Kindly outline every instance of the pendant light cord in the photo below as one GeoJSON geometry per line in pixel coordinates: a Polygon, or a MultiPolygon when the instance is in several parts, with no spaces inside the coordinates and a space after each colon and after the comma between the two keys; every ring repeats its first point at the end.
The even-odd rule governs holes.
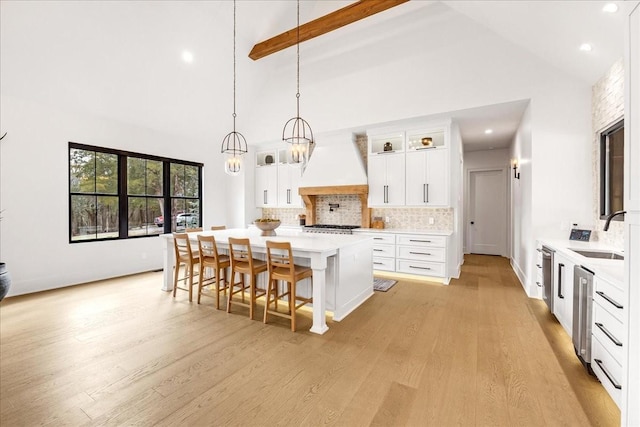
{"type": "Polygon", "coordinates": [[[235,134],[236,128],[236,0],[234,0],[233,26],[233,116],[233,130],[235,134]]]}
{"type": "Polygon", "coordinates": [[[300,117],[299,109],[300,89],[300,57],[299,40],[300,18],[300,0],[298,0],[297,3],[297,91],[296,95],[297,101],[297,117],[300,117]]]}

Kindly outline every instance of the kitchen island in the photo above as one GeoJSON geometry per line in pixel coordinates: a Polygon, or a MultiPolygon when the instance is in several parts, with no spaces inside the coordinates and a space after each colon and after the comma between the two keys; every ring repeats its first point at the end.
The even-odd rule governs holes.
{"type": "MultiPolygon", "coordinates": [[[[326,310],[333,312],[333,321],[341,321],[373,294],[372,248],[373,240],[369,236],[328,234],[311,234],[293,230],[277,230],[277,235],[265,237],[260,235],[260,229],[228,229],[224,230],[195,232],[188,233],[191,241],[197,244],[197,235],[214,235],[218,249],[224,251],[228,250],[228,237],[249,238],[254,256],[266,259],[266,240],[291,243],[296,264],[310,266],[313,271],[313,324],[310,332],[322,334],[328,330],[326,323],[326,310]]],[[[163,251],[164,269],[162,290],[170,292],[173,288],[173,270],[175,263],[172,234],[165,234],[161,236],[163,251]]],[[[264,286],[267,278],[262,278],[258,284],[264,286]]]]}

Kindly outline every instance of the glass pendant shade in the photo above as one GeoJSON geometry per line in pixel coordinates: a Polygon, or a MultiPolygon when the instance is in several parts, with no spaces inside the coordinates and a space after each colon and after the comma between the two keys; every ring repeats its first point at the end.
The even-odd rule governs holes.
{"type": "Polygon", "coordinates": [[[296,142],[288,144],[287,151],[287,164],[294,166],[299,165],[303,167],[305,166],[308,160],[309,156],[309,143],[305,141],[303,142],[296,142]]]}
{"type": "Polygon", "coordinates": [[[242,134],[234,131],[227,134],[223,140],[221,152],[225,155],[225,173],[234,176],[240,173],[242,164],[242,155],[248,152],[246,140],[242,134]]]}

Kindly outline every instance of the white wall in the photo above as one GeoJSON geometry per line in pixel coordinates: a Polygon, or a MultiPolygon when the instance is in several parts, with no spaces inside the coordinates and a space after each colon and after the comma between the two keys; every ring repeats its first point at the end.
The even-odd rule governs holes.
{"type": "MultiPolygon", "coordinates": [[[[509,166],[510,160],[510,154],[509,149],[495,149],[493,150],[470,151],[465,152],[464,159],[464,199],[465,203],[464,216],[464,253],[469,253],[468,231],[469,221],[469,204],[470,196],[469,192],[470,184],[470,172],[473,170],[482,170],[503,169],[509,166]]],[[[505,234],[508,242],[506,247],[507,253],[510,253],[510,240],[509,236],[511,231],[510,218],[505,225],[507,231],[505,234]]],[[[509,191],[512,174],[508,174],[508,182],[507,191],[509,191]]],[[[507,193],[506,200],[511,199],[507,193]]]]}
{"type": "Polygon", "coordinates": [[[229,221],[224,204],[234,190],[223,183],[231,179],[224,174],[218,145],[182,139],[174,135],[161,134],[133,126],[70,112],[25,100],[3,95],[1,99],[2,129],[9,133],[2,141],[2,154],[0,166],[3,219],[0,225],[0,245],[2,261],[7,263],[13,281],[9,296],[49,289],[106,278],[162,268],[161,245],[158,237],[69,244],[68,181],[68,141],[168,157],[204,163],[204,186],[203,222],[205,226],[229,221]],[[172,148],[159,151],[158,144],[172,148]]]}

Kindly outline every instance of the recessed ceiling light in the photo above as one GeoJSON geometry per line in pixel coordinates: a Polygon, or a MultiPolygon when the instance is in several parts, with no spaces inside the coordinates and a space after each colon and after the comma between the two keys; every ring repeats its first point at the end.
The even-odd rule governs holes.
{"type": "Polygon", "coordinates": [[[483,132],[486,134],[492,134],[493,132],[493,130],[491,129],[487,129],[483,132]]]}
{"type": "Polygon", "coordinates": [[[584,43],[580,45],[579,49],[582,51],[586,52],[590,52],[592,50],[592,46],[591,45],[587,43],[584,43]]]}
{"type": "Polygon", "coordinates": [[[191,52],[187,51],[183,51],[182,55],[182,59],[187,63],[192,63],[193,61],[193,55],[191,52]]]}
{"type": "Polygon", "coordinates": [[[618,11],[618,6],[614,3],[607,3],[603,8],[602,10],[603,12],[614,13],[618,11]]]}

